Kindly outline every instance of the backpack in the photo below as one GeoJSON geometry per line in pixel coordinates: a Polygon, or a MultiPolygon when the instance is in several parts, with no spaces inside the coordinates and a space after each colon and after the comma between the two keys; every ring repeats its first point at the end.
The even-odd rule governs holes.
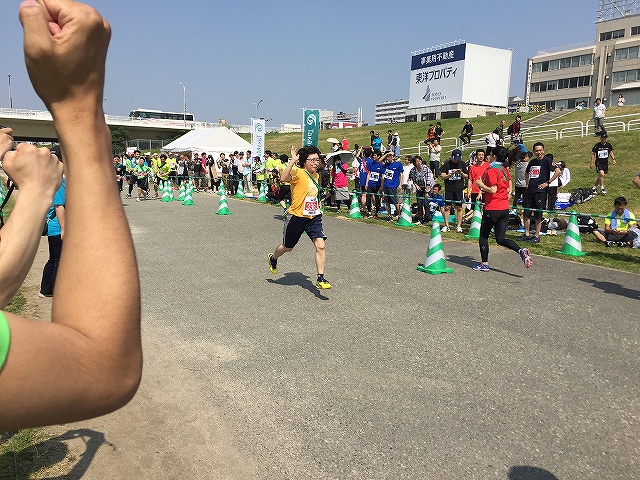
{"type": "Polygon", "coordinates": [[[513,124],[510,124],[507,129],[507,133],[508,135],[512,135],[513,133],[513,124]]]}
{"type": "Polygon", "coordinates": [[[569,202],[581,204],[589,200],[595,196],[593,193],[592,189],[588,188],[579,188],[573,191],[572,191],[569,198],[569,202]]]}
{"type": "Polygon", "coordinates": [[[591,216],[587,215],[578,215],[577,218],[578,222],[578,226],[580,233],[590,233],[594,230],[598,228],[598,226],[596,222],[591,216]]]}
{"type": "Polygon", "coordinates": [[[517,230],[521,228],[522,226],[522,221],[520,217],[517,213],[513,212],[509,214],[508,221],[508,229],[511,230],[517,230]]]}

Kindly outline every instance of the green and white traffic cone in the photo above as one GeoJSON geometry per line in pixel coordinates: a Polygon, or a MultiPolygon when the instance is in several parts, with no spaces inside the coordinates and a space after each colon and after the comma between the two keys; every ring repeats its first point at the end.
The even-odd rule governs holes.
{"type": "Polygon", "coordinates": [[[357,192],[355,191],[354,190],[352,199],[349,210],[349,218],[363,218],[362,213],[361,215],[359,203],[357,197],[357,192]]]}
{"type": "Polygon", "coordinates": [[[185,195],[186,193],[185,182],[181,180],[180,185],[178,201],[184,201],[185,195]]]}
{"type": "Polygon", "coordinates": [[[171,181],[169,180],[168,179],[165,183],[165,187],[167,191],[168,195],[168,201],[169,203],[175,201],[173,187],[171,181]]]}
{"type": "Polygon", "coordinates": [[[424,265],[419,265],[416,270],[431,274],[451,273],[454,269],[446,267],[446,266],[439,223],[433,223],[431,233],[431,235],[425,260],[424,265]]]}
{"type": "Polygon", "coordinates": [[[405,195],[401,213],[397,222],[396,223],[397,226],[405,227],[409,227],[413,226],[409,201],[409,196],[405,195]]]}
{"type": "Polygon", "coordinates": [[[160,186],[161,192],[162,190],[162,195],[161,202],[166,203],[166,202],[170,202],[169,197],[169,192],[167,191],[166,184],[168,182],[162,181],[161,180],[160,186]]]}
{"type": "Polygon", "coordinates": [[[482,219],[482,215],[479,202],[475,202],[474,210],[469,232],[465,237],[473,239],[480,239],[480,230],[482,219]]]}
{"type": "Polygon", "coordinates": [[[223,191],[220,197],[218,210],[217,210],[216,214],[219,215],[230,215],[231,213],[228,208],[228,205],[225,192],[223,191]]]}
{"type": "Polygon", "coordinates": [[[567,228],[562,249],[559,253],[565,254],[576,257],[586,255],[587,253],[582,251],[582,248],[576,210],[572,210],[569,222],[567,228]]]}
{"type": "Polygon", "coordinates": [[[235,194],[235,198],[245,198],[244,192],[243,189],[243,185],[242,178],[239,183],[237,193],[235,194]]]}
{"type": "Polygon", "coordinates": [[[196,205],[195,204],[192,197],[193,189],[193,185],[190,183],[188,183],[185,192],[185,196],[183,201],[183,205],[188,206],[196,205]]]}
{"type": "Polygon", "coordinates": [[[433,215],[432,220],[435,223],[444,223],[444,218],[442,214],[438,209],[433,215]]]}
{"type": "Polygon", "coordinates": [[[165,182],[165,186],[167,193],[168,201],[169,203],[174,201],[175,200],[174,195],[173,188],[172,184],[170,180],[166,180],[165,182]]]}
{"type": "Polygon", "coordinates": [[[265,203],[267,202],[266,195],[266,191],[265,184],[261,182],[260,184],[259,195],[257,199],[257,201],[261,203],[265,203]]]}

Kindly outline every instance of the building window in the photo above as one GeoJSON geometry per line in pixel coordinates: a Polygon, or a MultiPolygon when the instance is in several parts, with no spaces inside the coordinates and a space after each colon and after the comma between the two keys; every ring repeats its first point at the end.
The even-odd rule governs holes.
{"type": "Polygon", "coordinates": [[[578,77],[573,77],[556,80],[537,82],[532,82],[530,85],[530,89],[531,93],[535,93],[555,90],[560,89],[574,88],[590,86],[592,77],[590,76],[580,76],[578,77]]]}
{"type": "Polygon", "coordinates": [[[635,46],[629,47],[624,48],[616,49],[614,53],[614,61],[625,60],[630,59],[634,59],[638,58],[639,54],[639,46],[635,46]]]}
{"type": "Polygon", "coordinates": [[[586,54],[580,56],[580,61],[579,59],[580,66],[588,65],[592,65],[593,63],[593,59],[594,55],[592,54],[586,54]]]}
{"type": "Polygon", "coordinates": [[[600,34],[600,41],[605,41],[624,37],[624,29],[619,29],[621,30],[617,30],[608,32],[604,32],[600,34]]]}
{"type": "Polygon", "coordinates": [[[626,71],[623,71],[619,72],[613,72],[613,83],[622,83],[626,81],[626,71]]]}
{"type": "Polygon", "coordinates": [[[640,79],[640,70],[636,69],[621,71],[617,72],[613,72],[613,83],[635,82],[640,79]]]}
{"type": "Polygon", "coordinates": [[[631,27],[631,36],[638,35],[640,34],[640,26],[633,26],[635,27],[631,27]]]}
{"type": "Polygon", "coordinates": [[[580,76],[582,77],[578,77],[578,87],[583,87],[592,85],[591,84],[591,76],[580,76]]]}
{"type": "Polygon", "coordinates": [[[568,57],[552,60],[545,62],[532,63],[532,73],[537,73],[567,68],[590,65],[593,65],[594,54],[585,54],[583,55],[568,57]]]}

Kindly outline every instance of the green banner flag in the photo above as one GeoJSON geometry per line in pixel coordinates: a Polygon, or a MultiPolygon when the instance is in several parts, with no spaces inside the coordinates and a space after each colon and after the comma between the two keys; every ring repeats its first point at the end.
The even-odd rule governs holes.
{"type": "Polygon", "coordinates": [[[303,146],[318,146],[318,139],[319,125],[320,119],[319,110],[313,109],[305,109],[303,114],[304,118],[303,125],[303,146]]]}

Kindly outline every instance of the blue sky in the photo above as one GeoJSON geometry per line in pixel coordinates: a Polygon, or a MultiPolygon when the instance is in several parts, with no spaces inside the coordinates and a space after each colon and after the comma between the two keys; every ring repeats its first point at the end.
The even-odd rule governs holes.
{"type": "MultiPolygon", "coordinates": [[[[225,117],[230,124],[246,125],[255,113],[255,103],[262,99],[258,115],[269,119],[269,126],[301,122],[301,108],[318,108],[352,113],[362,106],[365,121],[373,124],[375,103],[409,98],[410,52],[462,38],[471,43],[514,50],[510,94],[523,96],[526,59],[543,49],[595,40],[596,0],[550,0],[498,2],[463,0],[454,2],[401,0],[391,2],[352,0],[315,2],[286,0],[276,1],[126,0],[95,0],[90,2],[112,25],[113,33],[108,57],[105,93],[107,114],[127,116],[130,110],[140,107],[182,112],[183,98],[182,82],[186,85],[187,109],[199,120],[215,121],[225,117]]],[[[19,0],[1,0],[0,13],[0,107],[9,107],[8,75],[10,75],[14,108],[43,109],[28,80],[22,53],[22,31],[17,17],[19,0]]]]}

